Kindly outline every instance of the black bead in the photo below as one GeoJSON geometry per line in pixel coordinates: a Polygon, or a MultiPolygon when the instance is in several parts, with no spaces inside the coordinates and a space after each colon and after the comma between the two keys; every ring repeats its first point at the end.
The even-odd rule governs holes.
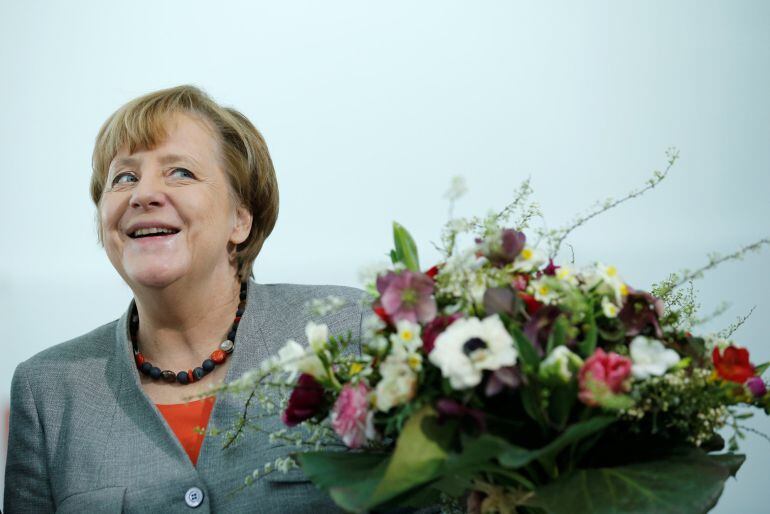
{"type": "Polygon", "coordinates": [[[208,373],[214,369],[216,365],[213,360],[209,359],[207,359],[203,361],[202,366],[203,370],[208,373]]]}
{"type": "Polygon", "coordinates": [[[234,329],[230,331],[227,338],[231,341],[233,341],[234,343],[236,336],[236,329],[234,329]]]}
{"type": "Polygon", "coordinates": [[[151,369],[153,368],[152,364],[149,362],[144,362],[141,367],[141,371],[145,374],[149,374],[151,369]]]}
{"type": "Polygon", "coordinates": [[[238,309],[236,312],[236,316],[242,316],[244,312],[244,309],[238,309]]]}
{"type": "Polygon", "coordinates": [[[196,380],[200,380],[206,373],[203,368],[199,367],[197,367],[193,370],[193,374],[196,380]]]}
{"type": "Polygon", "coordinates": [[[246,299],[247,295],[247,291],[245,290],[241,290],[240,295],[240,299],[242,300],[246,299]]]}
{"type": "Polygon", "coordinates": [[[149,372],[150,377],[154,379],[157,379],[161,377],[162,372],[159,367],[152,366],[149,372]]]}
{"type": "Polygon", "coordinates": [[[182,384],[187,384],[189,381],[189,379],[186,371],[182,371],[177,374],[177,381],[182,384]]]}
{"type": "Polygon", "coordinates": [[[176,381],[176,376],[174,372],[170,370],[163,370],[161,374],[162,377],[165,382],[170,383],[176,381]]]}

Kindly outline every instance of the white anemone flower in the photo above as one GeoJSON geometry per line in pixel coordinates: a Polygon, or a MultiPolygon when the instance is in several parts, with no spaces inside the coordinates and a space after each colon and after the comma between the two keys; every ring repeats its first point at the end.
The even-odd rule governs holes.
{"type": "Polygon", "coordinates": [[[429,355],[430,362],[440,368],[443,376],[449,379],[451,386],[455,389],[466,389],[480,384],[483,370],[495,370],[507,366],[512,366],[516,363],[518,355],[513,340],[497,314],[485,318],[483,321],[476,318],[466,318],[457,320],[436,338],[434,350],[429,355]]]}
{"type": "Polygon", "coordinates": [[[630,354],[632,361],[632,375],[638,379],[646,379],[652,376],[660,376],[666,373],[666,371],[676,365],[681,359],[677,352],[671,349],[667,349],[661,342],[655,339],[642,336],[638,336],[634,338],[629,346],[630,354]]]}
{"type": "Polygon", "coordinates": [[[310,346],[315,353],[319,353],[325,349],[328,341],[329,335],[328,325],[322,324],[317,324],[311,321],[307,323],[305,330],[306,337],[310,346]]]}
{"type": "Polygon", "coordinates": [[[288,382],[293,381],[299,373],[306,373],[317,379],[323,379],[326,375],[326,370],[317,355],[293,340],[289,340],[278,352],[278,360],[280,368],[289,374],[288,382]]]}

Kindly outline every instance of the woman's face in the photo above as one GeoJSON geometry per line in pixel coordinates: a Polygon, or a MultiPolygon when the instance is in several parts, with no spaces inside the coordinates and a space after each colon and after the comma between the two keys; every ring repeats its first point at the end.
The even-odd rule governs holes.
{"type": "Polygon", "coordinates": [[[220,158],[218,142],[204,123],[186,114],[175,114],[166,123],[167,139],[151,150],[139,148],[130,156],[126,147],[120,150],[111,162],[103,195],[99,205],[100,225],[105,249],[112,264],[130,286],[164,287],[180,279],[202,279],[219,270],[231,277],[234,264],[229,256],[235,245],[245,241],[251,228],[252,216],[243,206],[236,208],[220,158]]]}

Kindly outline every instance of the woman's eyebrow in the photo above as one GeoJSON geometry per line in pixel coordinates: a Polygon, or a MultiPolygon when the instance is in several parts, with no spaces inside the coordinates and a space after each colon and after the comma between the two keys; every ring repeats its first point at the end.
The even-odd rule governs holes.
{"type": "Polygon", "coordinates": [[[197,160],[193,157],[189,155],[171,154],[166,154],[158,159],[159,164],[169,164],[173,162],[183,161],[187,161],[193,164],[198,165],[197,160]]]}
{"type": "MultiPolygon", "coordinates": [[[[198,165],[197,160],[191,156],[178,154],[167,154],[160,157],[158,161],[162,166],[173,162],[186,161],[190,162],[193,164],[198,165]]],[[[113,162],[111,167],[115,168],[123,166],[137,166],[141,161],[140,159],[133,157],[123,157],[117,159],[113,162]]]]}

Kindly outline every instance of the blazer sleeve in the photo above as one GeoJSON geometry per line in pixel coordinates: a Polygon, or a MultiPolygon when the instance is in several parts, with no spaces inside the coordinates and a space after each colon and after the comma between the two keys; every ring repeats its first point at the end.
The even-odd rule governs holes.
{"type": "Polygon", "coordinates": [[[46,448],[43,429],[39,418],[37,406],[30,387],[26,366],[22,363],[18,365],[12,378],[8,449],[5,474],[4,499],[4,510],[6,514],[33,512],[37,513],[54,512],[55,506],[50,487],[48,472],[46,448]]]}

